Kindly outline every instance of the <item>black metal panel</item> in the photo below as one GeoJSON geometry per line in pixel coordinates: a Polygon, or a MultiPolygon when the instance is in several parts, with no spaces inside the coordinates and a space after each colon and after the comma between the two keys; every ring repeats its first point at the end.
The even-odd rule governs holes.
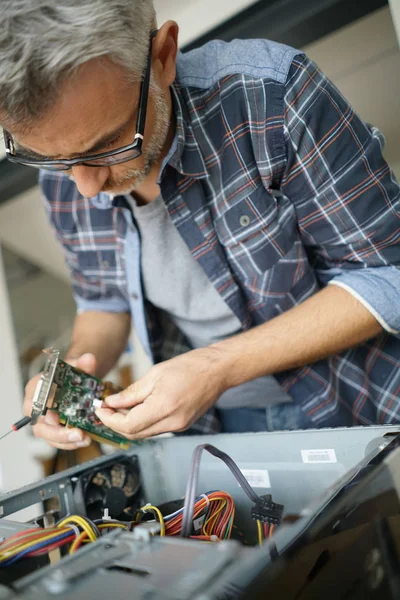
{"type": "Polygon", "coordinates": [[[219,39],[227,41],[237,38],[243,39],[250,38],[266,38],[292,46],[296,48],[300,48],[327,35],[380,8],[387,5],[387,0],[262,0],[258,2],[184,47],[184,51],[198,47],[213,39],[219,39]]]}
{"type": "Polygon", "coordinates": [[[9,162],[6,158],[0,161],[0,205],[13,197],[29,189],[37,184],[38,176],[38,171],[33,168],[27,167],[9,162]]]}

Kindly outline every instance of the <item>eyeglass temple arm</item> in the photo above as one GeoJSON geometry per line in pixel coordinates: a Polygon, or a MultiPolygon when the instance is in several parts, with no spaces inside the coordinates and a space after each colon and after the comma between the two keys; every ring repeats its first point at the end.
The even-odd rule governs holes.
{"type": "Polygon", "coordinates": [[[148,100],[150,83],[151,73],[152,51],[152,44],[153,40],[157,33],[157,30],[152,31],[150,38],[150,46],[147,61],[144,77],[141,87],[140,96],[139,108],[137,122],[137,138],[139,135],[143,141],[146,118],[148,100]]]}

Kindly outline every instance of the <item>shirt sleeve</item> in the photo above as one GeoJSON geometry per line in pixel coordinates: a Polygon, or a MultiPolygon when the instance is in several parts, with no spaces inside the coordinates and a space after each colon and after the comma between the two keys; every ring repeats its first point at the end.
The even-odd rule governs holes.
{"type": "Polygon", "coordinates": [[[98,276],[99,262],[99,252],[74,252],[74,217],[76,196],[77,192],[75,184],[67,178],[64,174],[41,171],[39,178],[39,182],[41,186],[43,199],[50,224],[63,251],[65,260],[69,271],[78,314],[88,311],[117,312],[131,312],[128,300],[121,292],[112,276],[105,272],[103,277],[98,276]],[[92,264],[93,259],[97,264],[92,264]]]}
{"type": "Polygon", "coordinates": [[[303,55],[294,58],[286,84],[284,102],[284,132],[287,161],[282,180],[282,191],[293,203],[296,209],[300,233],[311,263],[322,285],[331,284],[341,286],[362,302],[388,332],[398,335],[400,327],[400,188],[393,173],[383,157],[383,137],[377,129],[363,122],[338,90],[310,59],[303,55]]]}

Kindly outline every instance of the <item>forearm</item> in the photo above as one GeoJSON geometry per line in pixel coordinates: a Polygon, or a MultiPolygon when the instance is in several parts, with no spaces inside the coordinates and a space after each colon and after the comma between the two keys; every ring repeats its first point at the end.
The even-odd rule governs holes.
{"type": "Polygon", "coordinates": [[[71,344],[66,356],[66,360],[71,359],[75,359],[85,353],[91,353],[95,355],[97,362],[96,375],[101,378],[105,376],[115,364],[126,347],[130,332],[131,319],[129,313],[115,313],[88,311],[77,315],[74,325],[72,336],[71,344]]]}
{"type": "Polygon", "coordinates": [[[356,345],[382,332],[382,327],[367,309],[347,291],[335,286],[329,286],[298,306],[262,325],[244,333],[211,346],[215,352],[215,365],[224,379],[226,388],[232,387],[261,376],[275,373],[312,363],[356,345]]]}

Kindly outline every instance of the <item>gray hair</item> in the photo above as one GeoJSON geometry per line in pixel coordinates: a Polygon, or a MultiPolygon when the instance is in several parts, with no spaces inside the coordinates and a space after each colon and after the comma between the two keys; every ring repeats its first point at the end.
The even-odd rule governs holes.
{"type": "Polygon", "coordinates": [[[152,0],[1,0],[0,9],[0,109],[11,122],[29,123],[34,118],[41,117],[57,100],[61,84],[75,72],[80,65],[92,59],[106,56],[115,63],[125,68],[127,74],[132,81],[139,80],[145,67],[149,46],[150,32],[155,24],[155,13],[152,0]]]}

